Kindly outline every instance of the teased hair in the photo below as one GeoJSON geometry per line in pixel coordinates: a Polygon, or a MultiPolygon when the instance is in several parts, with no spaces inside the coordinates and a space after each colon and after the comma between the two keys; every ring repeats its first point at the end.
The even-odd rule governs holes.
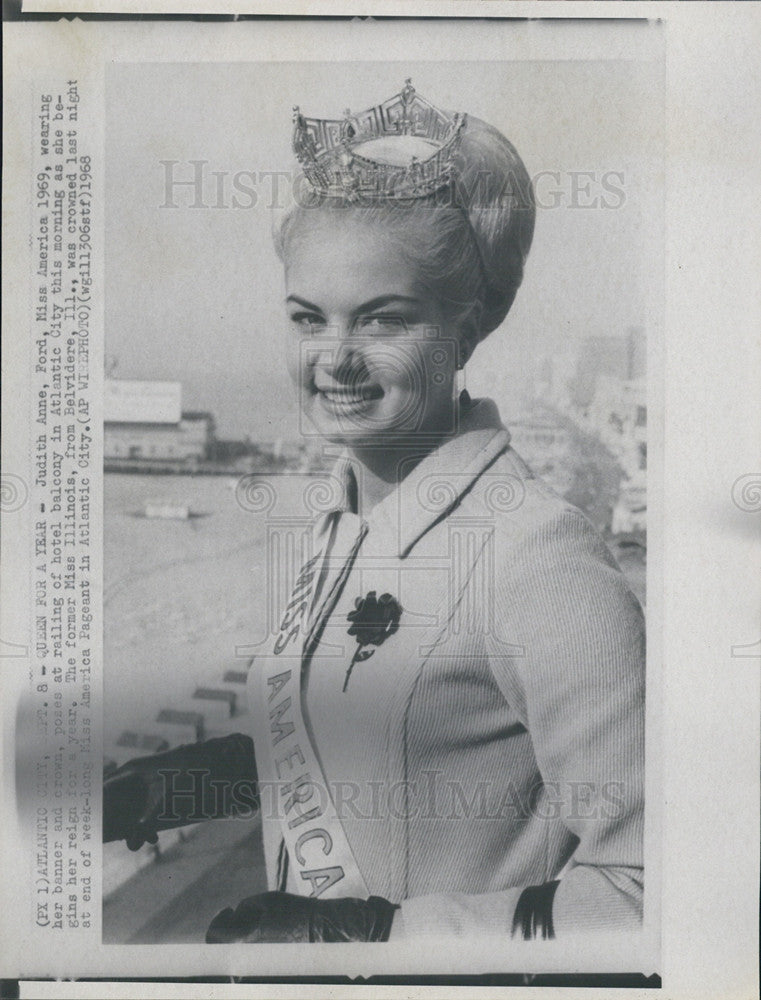
{"type": "Polygon", "coordinates": [[[497,328],[506,317],[520,285],[534,230],[535,206],[531,180],[515,148],[497,129],[468,115],[456,160],[454,177],[451,186],[425,198],[366,202],[319,195],[305,182],[297,185],[298,201],[275,229],[275,245],[280,258],[286,260],[289,240],[313,210],[355,213],[361,220],[380,225],[397,240],[400,254],[415,268],[420,282],[455,317],[479,306],[480,321],[479,340],[497,328]]]}

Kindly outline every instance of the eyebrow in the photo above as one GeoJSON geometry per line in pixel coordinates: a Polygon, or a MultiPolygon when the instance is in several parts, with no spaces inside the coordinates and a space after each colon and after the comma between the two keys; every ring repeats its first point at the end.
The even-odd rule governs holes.
{"type": "MultiPolygon", "coordinates": [[[[360,314],[369,313],[395,302],[420,305],[420,299],[414,297],[394,294],[380,296],[363,303],[354,310],[355,314],[360,314]]],[[[322,310],[314,304],[296,295],[289,295],[285,302],[293,302],[317,313],[322,313],[322,310]]]]}

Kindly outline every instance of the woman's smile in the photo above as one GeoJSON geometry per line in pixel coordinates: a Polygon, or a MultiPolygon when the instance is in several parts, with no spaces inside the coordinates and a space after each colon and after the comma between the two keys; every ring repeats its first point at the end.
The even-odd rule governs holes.
{"type": "Polygon", "coordinates": [[[384,389],[377,383],[351,384],[343,384],[334,382],[324,377],[315,381],[315,392],[319,399],[321,404],[330,414],[338,416],[347,416],[361,413],[384,396],[384,389]]]}
{"type": "Polygon", "coordinates": [[[457,332],[448,328],[438,302],[423,291],[415,269],[405,262],[396,245],[384,231],[361,221],[314,213],[290,248],[286,270],[287,304],[292,334],[289,340],[289,370],[299,390],[302,412],[318,433],[329,440],[354,446],[393,447],[401,436],[436,433],[452,426],[453,393],[457,332]]]}

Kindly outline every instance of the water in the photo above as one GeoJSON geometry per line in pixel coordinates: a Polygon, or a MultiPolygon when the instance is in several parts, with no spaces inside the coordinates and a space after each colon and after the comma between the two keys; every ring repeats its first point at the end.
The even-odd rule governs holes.
{"type": "Polygon", "coordinates": [[[105,475],[105,732],[114,740],[124,728],[149,732],[158,710],[165,707],[183,707],[197,685],[218,685],[227,669],[243,669],[247,660],[236,655],[236,648],[263,637],[264,613],[262,570],[266,531],[263,516],[244,509],[237,501],[233,481],[224,477],[105,475]],[[160,499],[186,505],[203,516],[181,521],[136,517],[147,501],[160,499]]]}

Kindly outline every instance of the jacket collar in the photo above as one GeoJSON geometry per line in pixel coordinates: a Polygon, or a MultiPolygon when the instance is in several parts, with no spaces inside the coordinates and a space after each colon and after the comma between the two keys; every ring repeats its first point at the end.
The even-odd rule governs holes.
{"type": "MultiPolygon", "coordinates": [[[[509,445],[510,435],[501,422],[496,404],[491,399],[476,399],[461,406],[459,430],[456,435],[422,459],[403,480],[398,487],[374,508],[366,518],[371,531],[384,533],[399,558],[405,558],[420,538],[436,524],[448,516],[484,471],[509,445]]],[[[344,451],[332,472],[340,484],[341,498],[338,508],[343,511],[356,511],[356,481],[349,456],[344,451]]]]}

